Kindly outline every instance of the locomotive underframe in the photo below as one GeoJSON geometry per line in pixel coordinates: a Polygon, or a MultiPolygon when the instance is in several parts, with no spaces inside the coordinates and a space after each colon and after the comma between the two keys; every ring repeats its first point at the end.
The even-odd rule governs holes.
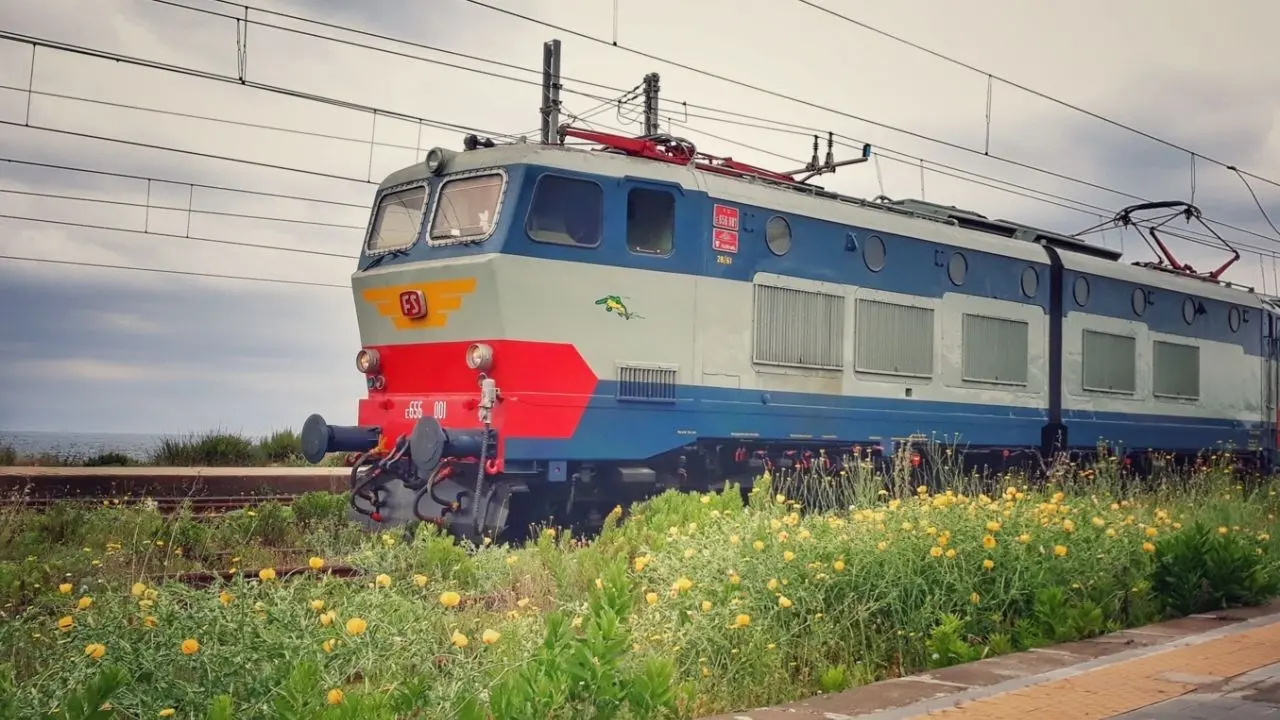
{"type": "MultiPolygon", "coordinates": [[[[1153,472],[1189,468],[1206,461],[1203,450],[1168,451],[1130,450],[1104,447],[1071,449],[1047,459],[1038,448],[973,447],[942,449],[919,437],[852,445],[848,443],[701,440],[643,462],[523,462],[507,460],[501,472],[482,474],[477,458],[439,457],[434,471],[424,478],[416,473],[420,464],[405,451],[380,466],[363,454],[352,469],[352,516],[371,530],[431,521],[457,536],[478,543],[484,538],[500,541],[523,539],[539,524],[567,527],[582,535],[598,530],[610,512],[669,490],[692,492],[721,491],[738,484],[744,502],[757,479],[768,470],[778,478],[789,476],[788,496],[801,483],[838,481],[848,462],[862,465],[849,473],[874,471],[889,492],[913,492],[922,485],[932,492],[943,491],[944,477],[977,477],[979,491],[998,494],[1009,481],[1008,472],[1015,472],[1036,487],[1057,474],[1102,461],[1116,464],[1115,471],[1124,484],[1142,485],[1153,472]]],[[[1226,450],[1236,472],[1246,478],[1273,470],[1274,462],[1267,452],[1226,450]]],[[[806,509],[832,509],[809,501],[806,509]]]]}

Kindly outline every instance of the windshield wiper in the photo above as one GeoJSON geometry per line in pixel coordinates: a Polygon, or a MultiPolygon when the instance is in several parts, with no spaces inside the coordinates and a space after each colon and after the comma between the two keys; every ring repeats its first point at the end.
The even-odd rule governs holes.
{"type": "Polygon", "coordinates": [[[374,258],[362,268],[358,269],[362,272],[372,269],[378,265],[388,257],[393,257],[402,256],[408,253],[408,248],[403,248],[380,255],[374,258]]]}

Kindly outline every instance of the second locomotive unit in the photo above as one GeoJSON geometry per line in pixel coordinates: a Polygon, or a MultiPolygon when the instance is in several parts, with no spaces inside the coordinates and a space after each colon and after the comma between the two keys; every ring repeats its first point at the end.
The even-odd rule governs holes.
{"type": "MultiPolygon", "coordinates": [[[[1118,443],[1140,465],[1153,450],[1189,454],[1227,442],[1250,461],[1269,465],[1277,444],[1277,309],[1258,295],[1176,263],[1122,263],[1119,253],[1061,234],[923,201],[870,201],[837,195],[784,175],[703,154],[686,141],[664,136],[626,138],[561,127],[561,133],[596,142],[598,150],[535,143],[500,145],[469,138],[464,152],[434,148],[424,161],[391,174],[380,185],[352,286],[362,344],[356,364],[368,381],[357,426],[332,426],[314,414],[303,428],[307,459],[317,463],[326,452],[359,452],[353,473],[358,509],[384,523],[417,517],[448,522],[463,533],[486,534],[544,518],[599,517],[618,505],[669,487],[704,489],[729,479],[749,482],[764,463],[805,462],[822,451],[834,460],[857,445],[893,452],[895,443],[921,435],[954,437],[969,455],[1050,454],[1118,443]]],[[[1136,210],[1169,209],[1171,216],[1198,218],[1196,208],[1175,202],[1125,210],[1116,220],[1127,224],[1136,210]]]]}

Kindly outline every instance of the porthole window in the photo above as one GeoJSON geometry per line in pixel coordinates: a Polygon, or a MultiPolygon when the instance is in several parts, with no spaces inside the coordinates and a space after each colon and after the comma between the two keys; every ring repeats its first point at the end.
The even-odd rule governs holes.
{"type": "Polygon", "coordinates": [[[1028,266],[1023,270],[1021,278],[1021,288],[1022,292],[1027,298],[1034,298],[1038,290],[1038,273],[1035,267],[1028,266]]]}
{"type": "Polygon", "coordinates": [[[1078,306],[1083,307],[1087,305],[1090,295],[1090,285],[1086,277],[1082,275],[1077,277],[1073,285],[1073,296],[1075,301],[1078,306]]]}
{"type": "Polygon", "coordinates": [[[790,226],[786,219],[780,216],[774,216],[767,221],[766,228],[766,242],[769,249],[773,254],[780,256],[784,255],[790,250],[792,239],[790,226]]]}
{"type": "Polygon", "coordinates": [[[1186,298],[1183,305],[1182,313],[1184,321],[1188,324],[1193,324],[1196,313],[1196,304],[1194,299],[1190,298],[1186,298]]]}
{"type": "Polygon", "coordinates": [[[877,235],[872,235],[868,237],[863,249],[864,261],[868,269],[874,272],[878,272],[884,268],[886,263],[886,247],[882,238],[877,235]]]}
{"type": "Polygon", "coordinates": [[[954,285],[959,286],[964,283],[967,273],[967,261],[963,254],[959,252],[954,252],[951,257],[948,264],[948,277],[954,285]]]}
{"type": "Polygon", "coordinates": [[[1142,288],[1137,288],[1133,291],[1132,298],[1132,307],[1136,315],[1141,316],[1143,315],[1147,306],[1147,298],[1146,291],[1142,288]]]}
{"type": "Polygon", "coordinates": [[[1241,313],[1239,308],[1235,307],[1230,307],[1228,314],[1228,319],[1229,327],[1232,332],[1238,332],[1241,324],[1241,313]]]}

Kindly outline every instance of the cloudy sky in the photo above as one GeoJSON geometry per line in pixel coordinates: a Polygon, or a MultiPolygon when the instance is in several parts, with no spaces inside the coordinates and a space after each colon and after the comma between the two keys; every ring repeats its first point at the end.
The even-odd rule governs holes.
{"type": "MultiPolygon", "coordinates": [[[[348,283],[376,182],[436,144],[458,148],[462,132],[426,126],[408,117],[508,134],[536,129],[541,42],[561,38],[566,111],[585,114],[600,102],[568,90],[609,98],[658,70],[672,131],[691,137],[706,151],[785,170],[808,160],[809,139],[725,121],[723,112],[682,108],[679,101],[837,133],[884,150],[884,158],[821,179],[826,187],[864,196],[920,197],[921,170],[902,154],[1061,196],[1048,203],[928,169],[923,180],[924,198],[1072,233],[1100,221],[1079,203],[1114,210],[1133,199],[980,155],[990,137],[989,154],[1149,199],[1190,198],[1191,156],[996,81],[987,124],[988,78],[789,0],[484,0],[528,16],[778,93],[761,93],[459,0],[249,0],[250,6],[318,21],[324,25],[250,10],[243,65],[247,80],[294,93],[264,91],[217,79],[238,76],[237,26],[245,7],[205,0],[0,0],[1,31],[0,68],[0,157],[0,193],[0,255],[291,281],[287,284],[0,259],[0,429],[177,433],[222,428],[253,433],[294,426],[315,410],[336,422],[351,422],[363,385],[352,364],[358,341],[348,283]],[[361,30],[519,66],[523,71],[348,32],[361,30]],[[448,66],[441,61],[519,78],[521,83],[448,66]],[[978,150],[977,154],[921,139],[920,135],[978,150]],[[302,250],[253,249],[236,242],[302,250]],[[116,173],[94,175],[47,165],[116,173]]],[[[826,7],[1002,77],[1272,180],[1280,180],[1280,68],[1273,59],[1280,4],[1078,0],[1072,3],[815,0],[826,7]]],[[[1194,200],[1210,218],[1259,234],[1223,230],[1226,237],[1266,251],[1247,255],[1228,277],[1275,291],[1277,238],[1235,174],[1201,159],[1196,165],[1194,200]]],[[[1150,256],[1137,237],[1112,231],[1094,238],[1137,260],[1150,256]]],[[[1251,179],[1264,206],[1280,222],[1280,187],[1251,179]]],[[[589,120],[639,133],[632,115],[609,109],[589,120]]],[[[1201,267],[1222,254],[1179,242],[1177,250],[1201,267]]]]}

